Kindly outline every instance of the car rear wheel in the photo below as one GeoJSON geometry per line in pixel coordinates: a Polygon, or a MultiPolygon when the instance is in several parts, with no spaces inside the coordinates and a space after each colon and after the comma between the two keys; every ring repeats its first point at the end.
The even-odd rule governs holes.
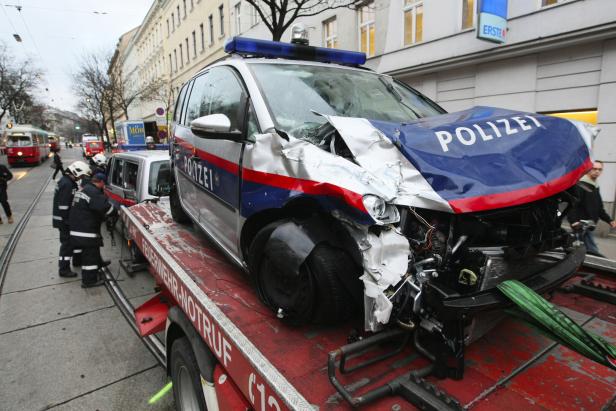
{"type": "Polygon", "coordinates": [[[190,218],[182,208],[177,189],[175,184],[173,184],[170,191],[169,197],[171,214],[174,221],[181,224],[187,224],[191,222],[190,218]]]}
{"type": "Polygon", "coordinates": [[[292,324],[310,323],[327,325],[339,323],[351,317],[357,310],[357,306],[349,291],[341,280],[341,276],[352,276],[352,279],[359,282],[360,270],[349,255],[345,251],[326,243],[317,244],[300,268],[299,274],[286,272],[264,252],[264,245],[277,224],[264,227],[257,235],[250,248],[249,253],[254,267],[252,269],[257,289],[262,300],[278,314],[283,320],[292,324]]]}
{"type": "Polygon", "coordinates": [[[173,389],[175,404],[178,410],[185,411],[203,411],[207,409],[205,403],[201,381],[201,376],[197,365],[197,361],[188,341],[184,336],[174,341],[171,348],[170,372],[173,383],[173,389]]]}

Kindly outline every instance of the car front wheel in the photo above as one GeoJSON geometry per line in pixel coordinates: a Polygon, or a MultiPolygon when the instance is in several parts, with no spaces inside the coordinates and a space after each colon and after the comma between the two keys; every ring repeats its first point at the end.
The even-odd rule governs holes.
{"type": "Polygon", "coordinates": [[[346,252],[327,243],[318,244],[300,267],[299,273],[284,272],[284,264],[276,264],[270,256],[263,252],[263,246],[274,228],[266,227],[255,238],[250,248],[251,259],[256,265],[252,269],[257,289],[262,300],[283,320],[292,324],[301,324],[310,323],[327,325],[339,323],[348,319],[357,312],[357,305],[350,292],[345,286],[349,281],[341,281],[342,276],[350,276],[350,282],[357,282],[357,287],[362,286],[359,279],[360,269],[346,252]]]}

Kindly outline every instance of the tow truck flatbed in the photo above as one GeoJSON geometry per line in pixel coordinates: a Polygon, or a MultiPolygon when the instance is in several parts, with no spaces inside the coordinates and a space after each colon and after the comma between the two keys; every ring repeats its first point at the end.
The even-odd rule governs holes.
{"type": "MultiPolygon", "coordinates": [[[[123,209],[123,219],[130,235],[150,263],[150,270],[162,290],[163,299],[182,310],[221,365],[226,377],[217,379],[216,390],[224,392],[220,382],[228,377],[253,409],[347,409],[351,408],[330,382],[328,375],[328,354],[362,334],[362,321],[342,327],[296,327],[285,324],[273,315],[260,301],[247,274],[235,266],[201,232],[175,223],[164,204],[146,203],[123,209]]],[[[523,321],[507,317],[487,334],[466,349],[466,372],[462,380],[440,380],[429,377],[428,381],[458,401],[462,407],[475,410],[527,410],[616,409],[616,373],[554,342],[523,321]]],[[[355,396],[384,384],[395,378],[429,363],[408,344],[398,355],[346,375],[338,373],[337,377],[355,396]]],[[[579,294],[556,291],[551,300],[575,320],[612,343],[616,341],[616,306],[579,294]]],[[[387,397],[369,405],[366,409],[403,410],[416,408],[401,397],[387,397]]],[[[349,360],[351,365],[392,349],[391,345],[367,352],[349,360]]],[[[615,278],[608,275],[601,280],[609,286],[616,286],[615,278]]],[[[220,393],[218,399],[221,409],[225,408],[220,393]]]]}

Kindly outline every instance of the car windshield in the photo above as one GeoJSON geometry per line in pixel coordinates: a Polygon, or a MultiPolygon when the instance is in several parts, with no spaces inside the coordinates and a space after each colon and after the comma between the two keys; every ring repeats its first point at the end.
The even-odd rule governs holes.
{"type": "Polygon", "coordinates": [[[170,162],[167,160],[160,160],[152,163],[150,167],[148,190],[148,194],[156,196],[165,196],[169,195],[171,184],[171,175],[170,162]]]}
{"type": "Polygon", "coordinates": [[[278,64],[256,63],[251,66],[277,127],[297,138],[301,138],[317,143],[319,127],[327,121],[317,113],[349,117],[355,117],[396,122],[407,122],[419,118],[443,113],[441,109],[434,103],[387,76],[379,75],[371,72],[333,67],[292,64],[278,64]]]}
{"type": "Polygon", "coordinates": [[[8,146],[17,147],[29,146],[32,145],[30,136],[10,136],[7,142],[8,146]]]}
{"type": "Polygon", "coordinates": [[[97,142],[92,142],[88,144],[90,148],[99,148],[99,143],[97,142]]]}

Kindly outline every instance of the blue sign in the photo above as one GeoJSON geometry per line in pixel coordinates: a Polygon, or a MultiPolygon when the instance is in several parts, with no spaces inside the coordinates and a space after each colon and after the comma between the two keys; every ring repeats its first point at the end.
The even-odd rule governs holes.
{"type": "Polygon", "coordinates": [[[145,135],[144,122],[129,122],[125,123],[127,139],[129,144],[145,144],[145,135]]]}
{"type": "Polygon", "coordinates": [[[478,15],[477,38],[498,43],[503,43],[506,41],[507,25],[507,0],[480,0],[478,11],[478,15]]]}

